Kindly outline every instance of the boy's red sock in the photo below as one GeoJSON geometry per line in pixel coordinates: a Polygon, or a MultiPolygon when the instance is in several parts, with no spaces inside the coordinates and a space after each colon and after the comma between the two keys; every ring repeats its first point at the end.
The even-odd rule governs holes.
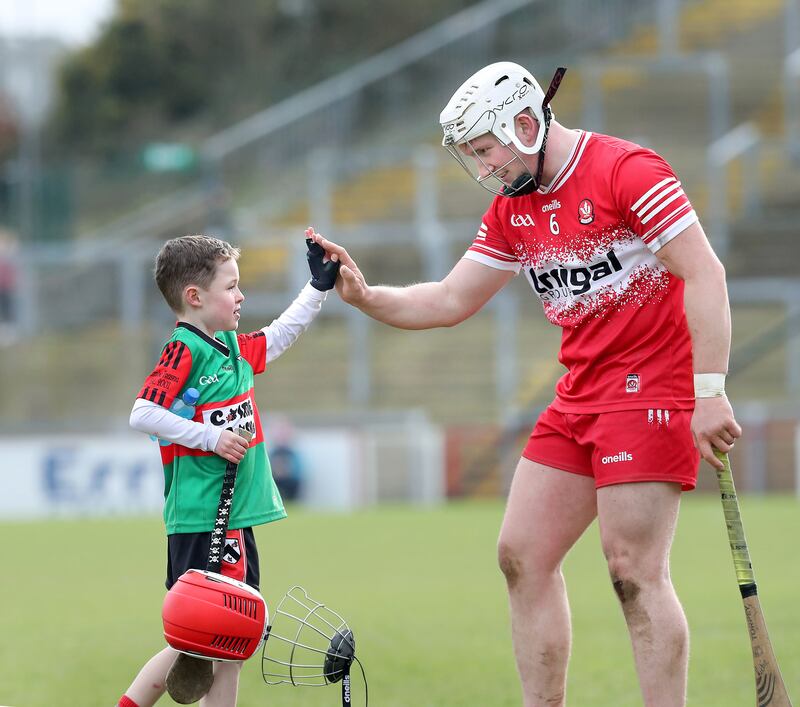
{"type": "Polygon", "coordinates": [[[123,695],[120,699],[118,703],[117,707],[139,707],[136,702],[135,702],[126,695],[123,695]]]}

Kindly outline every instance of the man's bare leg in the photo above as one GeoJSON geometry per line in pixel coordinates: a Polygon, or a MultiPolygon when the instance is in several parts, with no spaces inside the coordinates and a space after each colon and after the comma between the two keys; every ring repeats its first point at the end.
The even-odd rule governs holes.
{"type": "Polygon", "coordinates": [[[619,598],[628,627],[645,707],[684,707],[686,700],[689,637],[686,618],[671,581],[669,569],[669,555],[676,525],[680,501],[680,490],[677,484],[661,483],[631,483],[604,487],[597,491],[598,514],[601,537],[614,588],[619,598]]]}
{"type": "Polygon", "coordinates": [[[596,516],[596,494],[593,478],[556,470],[523,458],[519,462],[512,484],[498,544],[499,563],[507,582],[511,613],[512,635],[517,665],[521,680],[525,707],[559,707],[565,704],[566,674],[571,644],[571,626],[568,602],[561,567],[564,556],[596,516]]]}

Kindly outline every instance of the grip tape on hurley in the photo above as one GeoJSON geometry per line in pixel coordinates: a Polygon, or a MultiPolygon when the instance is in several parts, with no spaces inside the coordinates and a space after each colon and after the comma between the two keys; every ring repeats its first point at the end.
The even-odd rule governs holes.
{"type": "MultiPolygon", "coordinates": [[[[211,572],[220,573],[224,542],[228,527],[236,477],[238,469],[238,464],[229,461],[226,466],[214,528],[211,534],[209,553],[206,570],[211,572]]],[[[239,427],[235,432],[249,442],[254,434],[245,428],[239,427]]]]}

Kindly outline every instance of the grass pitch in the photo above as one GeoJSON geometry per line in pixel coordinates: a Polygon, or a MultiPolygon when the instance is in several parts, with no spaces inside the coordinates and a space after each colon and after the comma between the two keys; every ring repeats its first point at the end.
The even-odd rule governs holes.
{"type": "MultiPolygon", "coordinates": [[[[341,613],[355,631],[358,655],[368,672],[370,703],[376,707],[521,705],[512,652],[504,583],[495,563],[495,543],[504,506],[499,502],[451,504],[431,510],[383,507],[350,515],[320,514],[290,508],[290,519],[259,528],[263,594],[272,607],[292,584],[304,585],[311,596],[341,613]]],[[[160,621],[166,543],[159,518],[0,524],[12,550],[0,583],[0,704],[16,707],[111,707],[145,660],[163,646],[160,621]]],[[[692,629],[689,704],[699,707],[734,707],[754,704],[752,666],[741,601],[736,587],[720,504],[716,496],[686,495],[673,554],[673,575],[692,629]]],[[[641,705],[625,626],[601,556],[595,525],[567,558],[565,569],[573,613],[574,641],[567,701],[572,707],[618,707],[641,705]]],[[[800,701],[800,567],[795,543],[800,534],[800,505],[794,498],[743,498],[740,502],[767,623],[790,693],[800,701]]],[[[340,705],[339,687],[303,688],[263,685],[258,655],[244,667],[238,706],[311,707],[340,705]]],[[[365,704],[361,674],[355,667],[352,704],[365,704]]],[[[158,704],[173,704],[167,695],[158,704]]]]}

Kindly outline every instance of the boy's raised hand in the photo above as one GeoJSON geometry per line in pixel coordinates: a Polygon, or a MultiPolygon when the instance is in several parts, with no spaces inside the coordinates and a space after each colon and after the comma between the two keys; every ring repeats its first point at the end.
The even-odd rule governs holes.
{"type": "Polygon", "coordinates": [[[307,228],[306,237],[311,240],[341,266],[340,276],[336,282],[336,288],[342,300],[357,307],[361,307],[366,304],[369,293],[369,288],[363,275],[355,262],[343,247],[323,237],[312,228],[307,228]]]}
{"type": "Polygon", "coordinates": [[[320,291],[328,291],[334,287],[339,272],[340,264],[337,256],[333,255],[330,259],[325,260],[326,253],[323,247],[310,238],[310,232],[314,229],[307,229],[306,234],[306,243],[308,247],[307,256],[308,265],[312,275],[311,284],[314,288],[320,291]]]}
{"type": "Polygon", "coordinates": [[[223,430],[215,447],[214,452],[226,460],[236,464],[240,463],[244,457],[249,447],[249,442],[239,435],[229,430],[223,430]]]}

